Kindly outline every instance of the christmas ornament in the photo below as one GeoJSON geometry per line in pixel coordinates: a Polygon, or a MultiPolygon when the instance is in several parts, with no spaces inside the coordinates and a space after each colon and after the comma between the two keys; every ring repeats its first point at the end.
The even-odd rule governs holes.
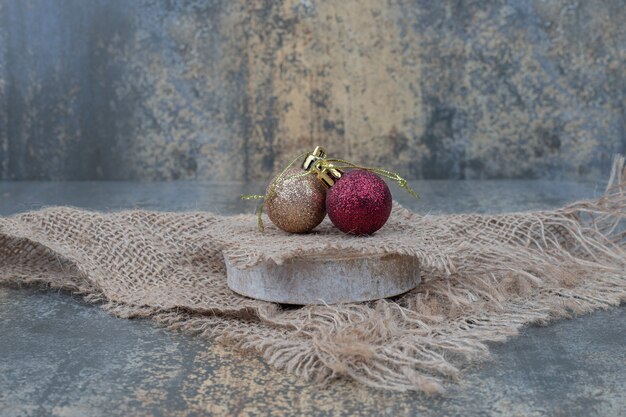
{"type": "Polygon", "coordinates": [[[324,149],[318,146],[311,152],[305,152],[292,161],[285,169],[272,180],[264,195],[243,195],[242,199],[261,199],[265,201],[258,207],[258,224],[260,231],[264,230],[262,216],[263,208],[267,207],[270,220],[278,227],[285,231],[295,233],[307,233],[322,222],[327,210],[334,225],[346,233],[361,235],[372,234],[383,226],[389,217],[392,205],[391,194],[386,184],[379,176],[395,181],[399,187],[403,188],[415,198],[420,198],[408,185],[407,181],[397,174],[384,169],[363,167],[342,159],[328,158],[324,149]],[[292,168],[297,162],[302,160],[302,168],[292,168]]]}
{"type": "Polygon", "coordinates": [[[392,207],[392,198],[391,193],[385,181],[371,171],[356,169],[344,173],[327,192],[326,199],[326,209],[330,219],[337,228],[345,233],[356,235],[369,235],[380,229],[386,222],[390,215],[392,207]]]}
{"type": "Polygon", "coordinates": [[[326,186],[314,176],[299,168],[294,167],[283,171],[281,178],[274,178],[266,190],[265,206],[270,219],[278,228],[291,233],[305,233],[309,232],[322,222],[326,214],[325,204],[326,192],[326,186]]]}

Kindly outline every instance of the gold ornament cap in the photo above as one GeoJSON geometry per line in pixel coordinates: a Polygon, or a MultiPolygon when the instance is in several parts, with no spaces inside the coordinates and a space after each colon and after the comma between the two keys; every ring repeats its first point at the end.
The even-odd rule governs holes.
{"type": "Polygon", "coordinates": [[[318,179],[328,188],[332,187],[337,180],[341,178],[342,174],[342,171],[336,168],[333,164],[326,161],[327,155],[326,151],[321,146],[317,146],[312,152],[308,153],[303,162],[302,167],[304,170],[309,171],[317,176],[318,179]]]}

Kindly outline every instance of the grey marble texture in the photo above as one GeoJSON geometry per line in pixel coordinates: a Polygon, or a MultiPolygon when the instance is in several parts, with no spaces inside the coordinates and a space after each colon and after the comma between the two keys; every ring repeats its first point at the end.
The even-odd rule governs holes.
{"type": "Polygon", "coordinates": [[[325,146],[332,155],[394,170],[410,178],[473,179],[503,178],[594,179],[608,174],[613,153],[626,151],[626,8],[622,0],[340,0],[185,0],[1,0],[0,5],[0,179],[84,180],[107,179],[140,180],[249,180],[270,175],[294,155],[317,144],[325,146]]]}
{"type": "MultiPolygon", "coordinates": [[[[37,288],[0,287],[0,416],[300,416],[475,416],[623,416],[626,410],[626,310],[624,306],[545,326],[524,328],[521,335],[504,343],[492,344],[492,359],[465,369],[460,385],[449,385],[445,395],[429,397],[419,393],[380,392],[344,381],[319,386],[270,368],[258,357],[244,356],[209,341],[157,328],[150,321],[117,319],[69,294],[37,288]]],[[[61,183],[39,182],[0,182],[0,214],[5,215],[49,205],[66,204],[92,209],[113,210],[136,207],[159,210],[201,209],[225,213],[253,212],[253,207],[236,199],[241,192],[259,192],[262,184],[181,181],[171,183],[87,182],[61,183]]],[[[571,200],[596,196],[603,188],[592,183],[541,181],[417,181],[410,184],[423,195],[422,203],[413,202],[394,189],[394,197],[419,212],[496,212],[557,207],[571,200]]]]}

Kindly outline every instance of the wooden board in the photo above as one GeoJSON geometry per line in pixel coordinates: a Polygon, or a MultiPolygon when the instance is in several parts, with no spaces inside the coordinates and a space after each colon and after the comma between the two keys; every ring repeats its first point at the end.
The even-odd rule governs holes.
{"type": "Polygon", "coordinates": [[[278,265],[273,262],[267,262],[248,269],[236,269],[226,260],[228,286],[234,291],[242,295],[266,301],[297,305],[318,304],[335,304],[373,300],[395,296],[415,288],[420,282],[419,260],[411,256],[390,255],[381,257],[367,257],[343,259],[325,259],[297,258],[278,265]]]}

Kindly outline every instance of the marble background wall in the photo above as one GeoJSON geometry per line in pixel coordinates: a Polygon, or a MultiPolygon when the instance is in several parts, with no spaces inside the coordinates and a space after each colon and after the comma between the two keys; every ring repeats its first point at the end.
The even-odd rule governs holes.
{"type": "Polygon", "coordinates": [[[0,179],[138,179],[145,180],[266,178],[299,151],[321,143],[334,155],[395,170],[411,178],[595,178],[606,174],[613,153],[626,151],[626,8],[622,0],[385,0],[223,0],[0,0],[0,179]]]}

